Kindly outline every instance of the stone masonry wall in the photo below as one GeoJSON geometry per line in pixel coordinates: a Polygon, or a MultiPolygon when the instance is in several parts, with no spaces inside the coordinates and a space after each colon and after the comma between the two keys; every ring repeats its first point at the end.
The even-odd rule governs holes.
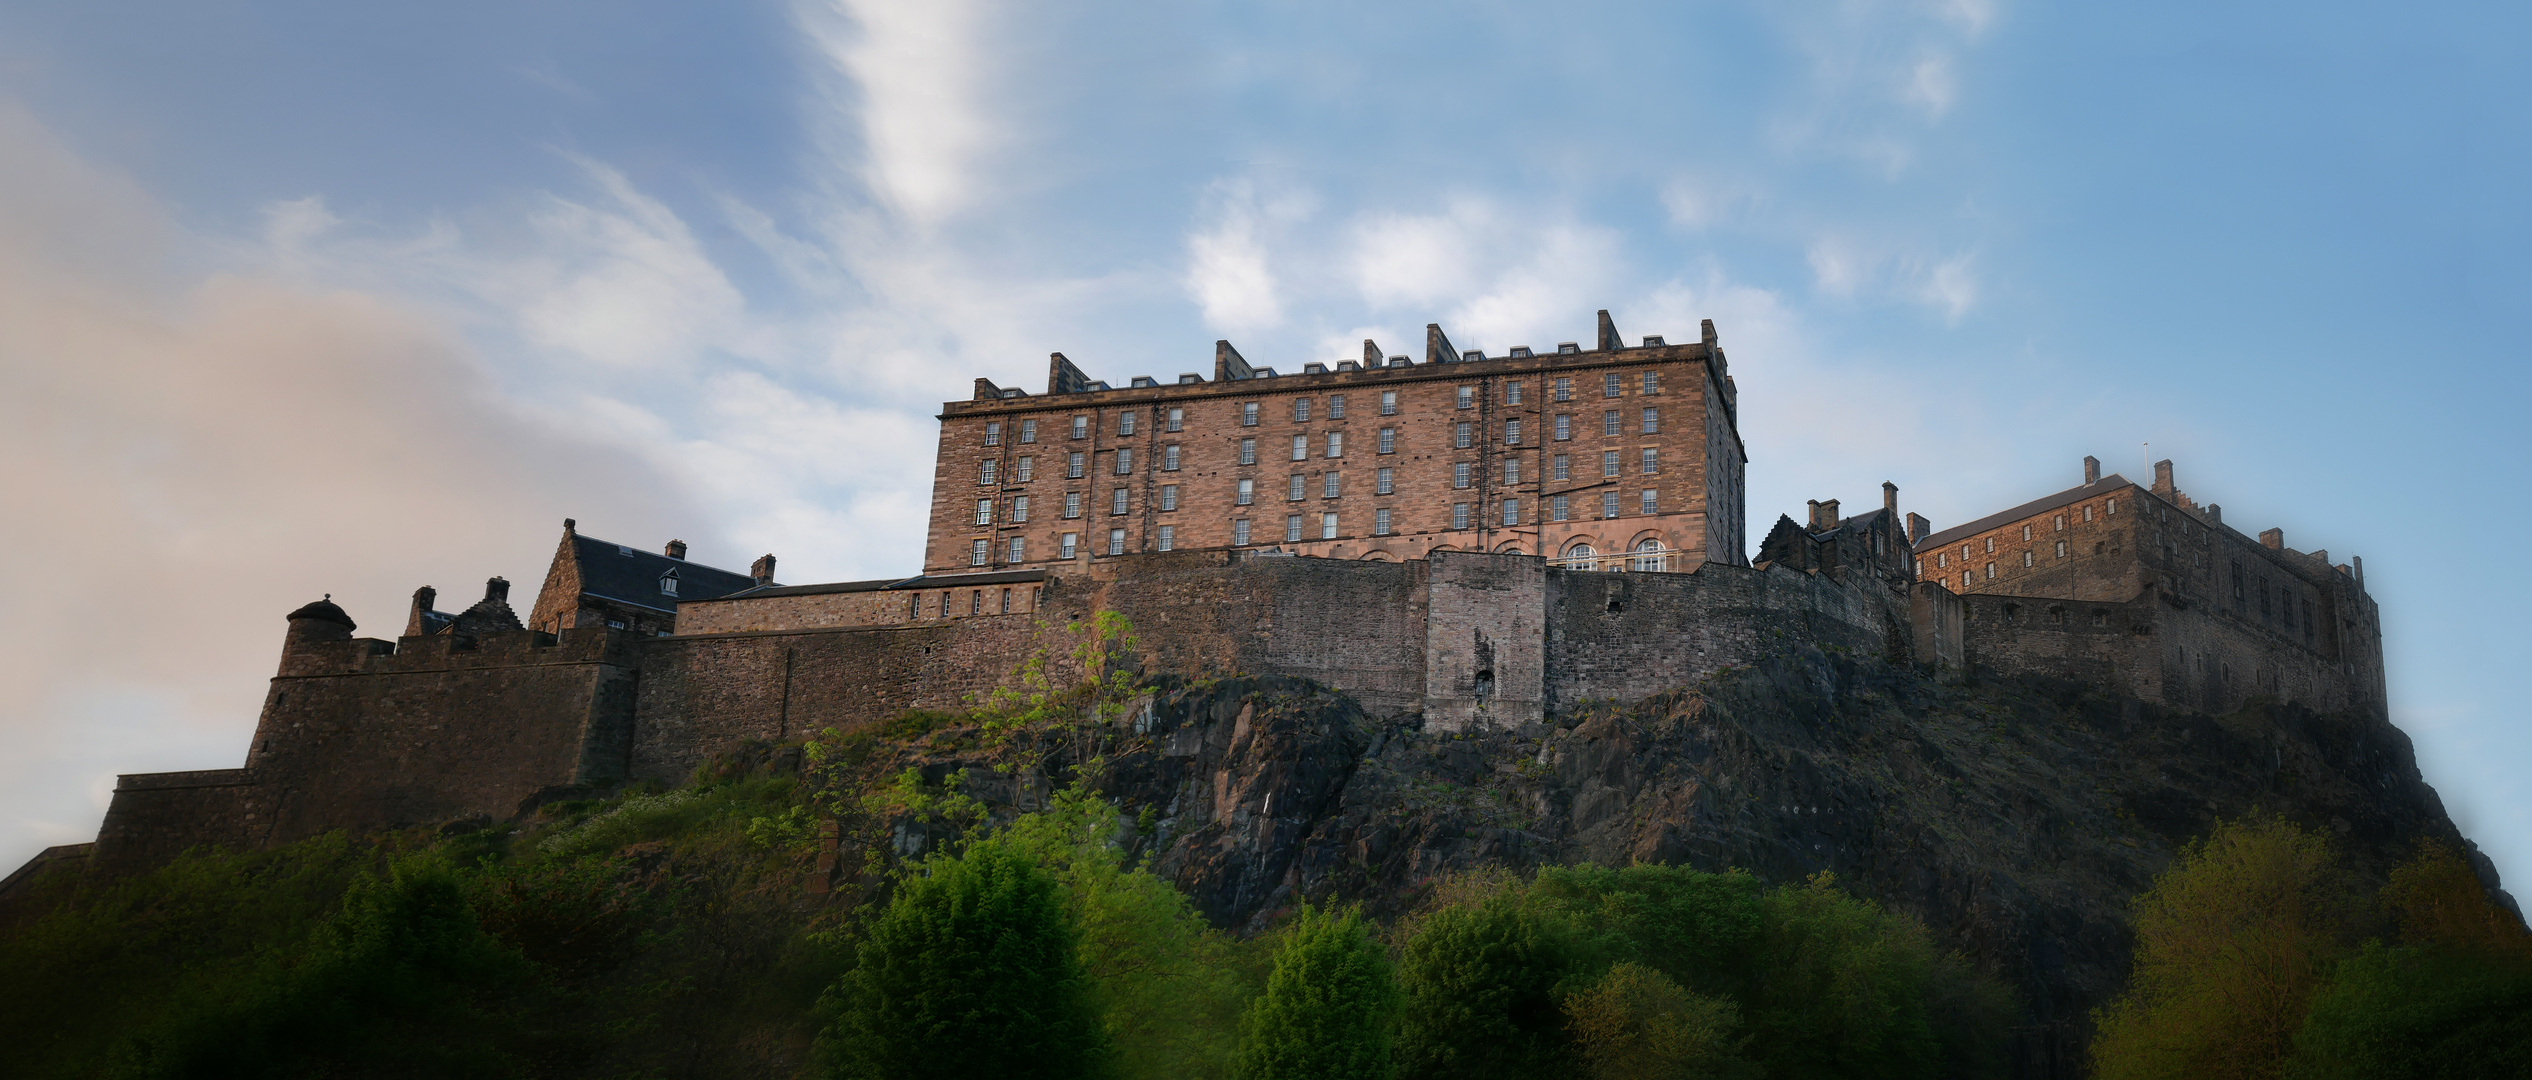
{"type": "Polygon", "coordinates": [[[2047,674],[2122,688],[2142,699],[2216,713],[2237,709],[2255,698],[2268,697],[2322,711],[2352,710],[2382,715],[2386,701],[2379,667],[2333,658],[2294,635],[2234,617],[2221,606],[2153,591],[2126,603],[2086,602],[1983,594],[1963,597],[1967,661],[2001,672],[2047,674]]]}
{"type": "Polygon", "coordinates": [[[1695,682],[1716,670],[1751,663],[1796,645],[1829,646],[1903,657],[1912,651],[1903,599],[1886,593],[1876,581],[1851,586],[1831,576],[1775,566],[1762,570],[1709,563],[1692,574],[1647,574],[1552,570],[1547,573],[1547,641],[1546,708],[1551,712],[1568,709],[1584,698],[1630,701],[1695,682]]]}
{"type": "Polygon", "coordinates": [[[121,776],[98,834],[92,866],[109,873],[138,871],[164,864],[190,847],[214,845],[243,849],[263,846],[273,825],[272,790],[255,785],[253,774],[243,768],[121,776]]]}

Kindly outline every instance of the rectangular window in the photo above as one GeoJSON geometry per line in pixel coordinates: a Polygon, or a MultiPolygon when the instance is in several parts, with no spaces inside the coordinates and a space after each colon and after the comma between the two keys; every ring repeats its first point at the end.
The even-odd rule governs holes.
{"type": "Polygon", "coordinates": [[[1291,450],[1290,459],[1294,461],[1302,461],[1308,459],[1308,440],[1306,435],[1294,435],[1291,439],[1291,450]]]}
{"type": "Polygon", "coordinates": [[[991,525],[993,518],[993,501],[989,499],[976,500],[975,525],[991,525]]]}
{"type": "Polygon", "coordinates": [[[1125,553],[1126,535],[1126,530],[1122,528],[1113,528],[1109,531],[1108,550],[1108,555],[1120,555],[1125,553]]]}
{"type": "Polygon", "coordinates": [[[1659,472],[1658,448],[1642,448],[1640,452],[1640,473],[1645,474],[1655,474],[1659,472]]]}
{"type": "Polygon", "coordinates": [[[1255,402],[1242,403],[1241,410],[1241,426],[1257,426],[1259,414],[1259,404],[1255,402]]]}
{"type": "Polygon", "coordinates": [[[1551,462],[1552,472],[1552,479],[1556,481],[1565,481],[1571,478],[1569,455],[1559,454],[1553,457],[1551,462]]]}
{"type": "Polygon", "coordinates": [[[1033,456],[1023,456],[1017,459],[1016,480],[1022,483],[1030,482],[1033,478],[1033,468],[1034,460],[1033,456]]]}
{"type": "Polygon", "coordinates": [[[1293,422],[1306,422],[1311,419],[1312,403],[1310,398],[1304,397],[1293,400],[1293,422]]]}
{"type": "Polygon", "coordinates": [[[1505,445],[1517,446],[1521,444],[1521,422],[1517,419],[1509,419],[1505,421],[1504,438],[1505,445]]]}
{"type": "Polygon", "coordinates": [[[1112,488],[1111,513],[1117,515],[1128,513],[1128,489],[1123,487],[1112,488]]]}
{"type": "Polygon", "coordinates": [[[1650,515],[1658,513],[1657,496],[1657,489],[1641,489],[1641,513],[1650,515]]]}
{"type": "Polygon", "coordinates": [[[1020,442],[1024,444],[1032,444],[1037,441],[1036,432],[1037,421],[1033,419],[1025,419],[1021,422],[1020,437],[1020,442]]]}
{"type": "Polygon", "coordinates": [[[1619,452],[1614,450],[1610,450],[1602,452],[1602,465],[1601,476],[1606,477],[1615,477],[1620,475],[1619,452]]]}
{"type": "Polygon", "coordinates": [[[971,566],[982,566],[987,564],[989,557],[989,540],[980,538],[971,541],[971,566]]]}
{"type": "Polygon", "coordinates": [[[1658,434],[1659,428],[1658,408],[1644,408],[1641,412],[1641,419],[1640,434],[1658,434]]]}
{"type": "Polygon", "coordinates": [[[2105,515],[2116,515],[2117,500],[2114,497],[2105,501],[2105,515]]]}
{"type": "Polygon", "coordinates": [[[2027,550],[2022,553],[2022,565],[2027,568],[2034,565],[2034,560],[2033,553],[2027,550]]]}
{"type": "Polygon", "coordinates": [[[1158,527],[1157,544],[1158,550],[1164,552],[1174,550],[1174,525],[1162,525],[1158,527]]]}
{"type": "Polygon", "coordinates": [[[1561,522],[1569,520],[1569,496],[1559,495],[1552,499],[1550,508],[1551,520],[1561,522]]]}
{"type": "Polygon", "coordinates": [[[1256,440],[1252,438],[1245,438],[1240,441],[1239,448],[1239,465],[1253,465],[1256,461],[1256,440]]]}
{"type": "Polygon", "coordinates": [[[1459,462],[1453,464],[1453,488],[1467,488],[1471,486],[1472,464],[1467,462],[1459,462]]]}
{"type": "Polygon", "coordinates": [[[1184,407],[1172,407],[1166,411],[1165,429],[1170,432],[1178,432],[1183,430],[1184,424],[1184,407]]]}
{"type": "Polygon", "coordinates": [[[2095,519],[2094,506],[2087,504],[2082,508],[2083,520],[2088,523],[2095,519]]]}
{"type": "Polygon", "coordinates": [[[1378,454],[1392,454],[1396,452],[1396,428],[1381,428],[1378,433],[1378,454]]]}
{"type": "Polygon", "coordinates": [[[1468,448],[1472,445],[1472,425],[1467,422],[1460,422],[1455,425],[1455,447],[1463,449],[1468,448]]]}
{"type": "MultiPolygon", "coordinates": [[[[2060,559],[2067,557],[2068,551],[2068,544],[2063,539],[2055,542],[2055,556],[2060,559]]],[[[2239,593],[2239,585],[2237,580],[2236,586],[2237,600],[2239,593]]]]}
{"type": "Polygon", "coordinates": [[[1990,554],[1995,550],[1995,538],[1991,536],[1984,539],[1984,550],[1990,554]]]}
{"type": "Polygon", "coordinates": [[[1606,518],[1615,518],[1620,516],[1620,495],[1614,491],[1607,491],[1602,494],[1602,506],[1601,517],[1606,518]]]}
{"type": "Polygon", "coordinates": [[[1302,514],[1292,514],[1287,517],[1285,536],[1286,542],[1299,542],[1303,537],[1304,519],[1302,514]]]}
{"type": "Polygon", "coordinates": [[[1470,504],[1464,503],[1453,504],[1452,513],[1452,529],[1457,530],[1466,530],[1470,523],[1470,504]]]}
{"type": "Polygon", "coordinates": [[[1620,434],[1619,413],[1614,410],[1604,411],[1603,436],[1615,436],[1620,434]]]}
{"type": "Polygon", "coordinates": [[[1084,475],[1085,461],[1085,454],[1081,452],[1072,452],[1068,454],[1067,467],[1067,478],[1079,479],[1084,475]]]}
{"type": "Polygon", "coordinates": [[[1553,400],[1560,402],[1570,401],[1572,397],[1571,382],[1571,377],[1559,377],[1554,381],[1553,400]]]}
{"type": "Polygon", "coordinates": [[[1087,438],[1088,433],[1088,416],[1073,416],[1071,420],[1071,437],[1075,439],[1087,438]]]}
{"type": "Polygon", "coordinates": [[[1642,373],[1641,394],[1655,394],[1659,392],[1659,376],[1657,372],[1648,370],[1642,373]]]}
{"type": "Polygon", "coordinates": [[[1332,540],[1337,538],[1339,534],[1338,514],[1330,512],[1320,514],[1320,540],[1332,540]]]}
{"type": "Polygon", "coordinates": [[[1059,539],[1059,558],[1068,560],[1076,557],[1078,552],[1078,542],[1079,534],[1074,532],[1064,532],[1059,539]]]}
{"type": "Polygon", "coordinates": [[[1340,472],[1330,471],[1323,474],[1322,493],[1323,498],[1333,499],[1341,497],[1340,472]]]}
{"type": "Polygon", "coordinates": [[[1083,494],[1078,492],[1068,492],[1065,496],[1063,517],[1067,519],[1080,518],[1082,514],[1083,494]]]}
{"type": "Polygon", "coordinates": [[[1521,483],[1521,459],[1507,457],[1503,462],[1503,483],[1507,485],[1517,485],[1521,483]]]}
{"type": "Polygon", "coordinates": [[[1011,521],[1015,524],[1024,524],[1028,521],[1029,498],[1025,496],[1017,496],[1012,501],[1011,521]]]}
{"type": "Polygon", "coordinates": [[[1472,408],[1474,404],[1474,387],[1464,385],[1457,388],[1456,404],[1457,408],[1464,409],[1472,408]]]}
{"type": "Polygon", "coordinates": [[[1396,414],[1398,410],[1398,392],[1393,389],[1381,392],[1380,415],[1387,416],[1396,414]]]}
{"type": "Polygon", "coordinates": [[[1025,538],[1016,536],[1009,538],[1007,563],[1019,563],[1025,561],[1025,538]]]}
{"type": "Polygon", "coordinates": [[[1391,510],[1387,508],[1381,508],[1375,511],[1375,519],[1374,534],[1385,536],[1391,534],[1391,510]]]}
{"type": "Polygon", "coordinates": [[[1178,484],[1162,485],[1161,492],[1161,503],[1160,510],[1165,511],[1174,511],[1178,506],[1178,484]]]}
{"type": "Polygon", "coordinates": [[[1250,530],[1251,522],[1247,519],[1238,519],[1233,522],[1233,540],[1234,546],[1247,546],[1250,542],[1250,530]]]}
{"type": "Polygon", "coordinates": [[[2054,531],[2065,531],[2067,527],[2066,517],[2062,514],[2054,515],[2054,531]]]}
{"type": "Polygon", "coordinates": [[[1306,486],[1306,475],[1298,473],[1290,474],[1288,489],[1288,501],[1298,501],[1305,498],[1306,486]]]}
{"type": "Polygon", "coordinates": [[[1992,562],[1985,563],[1984,574],[1985,578],[1992,580],[1996,577],[1996,564],[1992,562]]]}
{"type": "Polygon", "coordinates": [[[1383,468],[1376,471],[1376,493],[1382,495],[1394,494],[1394,468],[1383,468]]]}
{"type": "Polygon", "coordinates": [[[1137,415],[1135,411],[1129,410],[1120,413],[1118,434],[1122,437],[1131,436],[1135,433],[1137,415]]]}
{"type": "Polygon", "coordinates": [[[1178,471],[1181,466],[1181,447],[1175,443],[1163,448],[1163,462],[1162,467],[1164,471],[1178,471]]]}
{"type": "Polygon", "coordinates": [[[1621,374],[1612,372],[1604,375],[1604,398],[1615,398],[1621,395],[1621,374]]]}
{"type": "Polygon", "coordinates": [[[1506,383],[1505,404],[1510,405],[1522,405],[1523,391],[1523,384],[1519,382],[1506,383]]]}
{"type": "Polygon", "coordinates": [[[2026,524],[2020,527],[2020,539],[2027,542],[2033,539],[2033,530],[2030,525],[2026,524]]]}
{"type": "Polygon", "coordinates": [[[1333,459],[1343,457],[1343,432],[1330,432],[1326,434],[1325,449],[1325,457],[1333,459]]]}
{"type": "Polygon", "coordinates": [[[1235,505],[1251,505],[1254,500],[1254,479],[1242,479],[1237,482],[1237,490],[1235,500],[1235,505]]]}
{"type": "Polygon", "coordinates": [[[998,446],[1001,442],[1002,426],[1000,422],[990,422],[986,425],[985,432],[984,445],[991,446],[998,446]]]}
{"type": "Polygon", "coordinates": [[[1132,471],[1132,461],[1133,451],[1129,448],[1121,448],[1115,451],[1115,465],[1114,472],[1118,475],[1129,475],[1132,471]]]}
{"type": "Polygon", "coordinates": [[[1516,526],[1520,524],[1520,500],[1516,498],[1507,498],[1501,502],[1502,514],[1501,523],[1505,526],[1516,526]]]}
{"type": "Polygon", "coordinates": [[[998,461],[988,459],[980,463],[979,476],[979,483],[985,485],[993,485],[997,483],[998,461]]]}
{"type": "Polygon", "coordinates": [[[1343,419],[1345,414],[1345,395],[1339,394],[1330,395],[1328,406],[1328,419],[1333,420],[1343,419]]]}
{"type": "Polygon", "coordinates": [[[1554,418],[1553,439],[1557,441],[1569,441],[1572,436],[1572,418],[1570,414],[1560,414],[1554,418]]]}

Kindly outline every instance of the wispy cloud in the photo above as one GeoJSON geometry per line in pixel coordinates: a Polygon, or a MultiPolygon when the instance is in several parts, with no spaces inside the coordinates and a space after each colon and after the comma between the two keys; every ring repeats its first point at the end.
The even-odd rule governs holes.
{"type": "Polygon", "coordinates": [[[865,153],[852,155],[870,190],[910,223],[927,227],[970,205],[982,192],[975,168],[1002,133],[984,102],[984,74],[994,68],[980,52],[980,37],[991,20],[982,0],[929,0],[920,4],[885,0],[826,0],[801,7],[800,23],[835,69],[851,80],[857,101],[849,114],[857,121],[865,153]]]}

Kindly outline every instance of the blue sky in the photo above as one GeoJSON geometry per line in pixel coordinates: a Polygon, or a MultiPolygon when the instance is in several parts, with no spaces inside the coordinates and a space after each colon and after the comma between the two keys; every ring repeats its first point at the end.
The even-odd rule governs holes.
{"type": "Polygon", "coordinates": [[[1363,337],[1414,352],[1428,321],[1486,350],[1586,339],[1604,306],[1625,333],[1686,337],[1714,318],[1742,386],[1755,533],[1809,497],[1869,501],[1894,480],[1906,508],[1951,525],[2076,482],[2085,453],[2133,476],[2172,456],[2183,488],[2247,531],[2282,526],[2290,546],[2363,556],[2389,632],[2394,710],[2456,820],[2511,873],[2532,874],[2532,738],[2520,721],[2528,589],[2505,544],[2524,534],[2525,372],[2532,14],[2496,5],[1855,3],[1018,5],[969,0],[771,4],[68,4],[0,6],[0,452],[12,554],[1,566],[0,863],[91,835],[116,772],[236,765],[290,608],[330,591],[372,632],[392,635],[417,584],[463,598],[487,575],[537,581],[566,515],[596,536],[654,546],[676,535],[718,566],[777,552],[786,581],[908,572],[918,560],[935,409],[979,376],[1035,387],[1054,349],[1105,379],[1206,369],[1215,337],[1283,368],[1355,354],[1363,337]]]}

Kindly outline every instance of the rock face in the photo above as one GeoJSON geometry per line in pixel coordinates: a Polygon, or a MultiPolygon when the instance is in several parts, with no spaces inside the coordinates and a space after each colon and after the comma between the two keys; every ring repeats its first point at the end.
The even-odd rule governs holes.
{"type": "Polygon", "coordinates": [[[1853,890],[1913,915],[2021,992],[2030,1014],[2016,1051],[2021,1076],[2077,1077],[2091,1010],[2123,982],[2130,939],[2125,906],[2185,844],[2223,818],[2273,812],[2335,836],[2357,887],[2369,890],[2422,838],[2438,837],[2471,854],[2492,890],[2494,869],[2462,839],[2417,771],[2408,738],[2388,723],[2268,705],[2217,718],[2115,699],[2075,684],[2022,680],[1949,685],[1873,659],[1803,650],[1624,707],[1587,703],[1552,723],[1451,735],[1373,721],[1352,700],[1297,679],[1241,678],[1163,688],[1142,717],[1146,746],[1119,758],[1104,783],[1130,814],[1151,812],[1153,862],[1221,926],[1259,930],[1292,902],[1358,900],[1384,916],[1410,909],[1438,876],[1495,865],[1681,863],[1710,871],[1739,866],[1775,883],[1829,869],[1853,890]]]}

